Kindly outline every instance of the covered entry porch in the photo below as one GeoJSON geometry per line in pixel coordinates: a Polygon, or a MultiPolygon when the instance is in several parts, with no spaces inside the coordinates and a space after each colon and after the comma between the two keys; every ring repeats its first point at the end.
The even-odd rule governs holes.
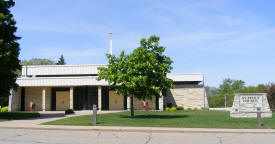
{"type": "Polygon", "coordinates": [[[108,101],[107,96],[105,91],[103,91],[107,89],[105,87],[97,86],[79,86],[75,87],[22,87],[17,90],[13,94],[11,101],[17,105],[17,108],[15,107],[12,109],[17,109],[23,111],[27,111],[30,110],[29,106],[30,102],[35,103],[35,111],[62,111],[67,109],[82,110],[91,110],[94,104],[97,105],[98,109],[100,110],[104,109],[108,110],[108,101]]]}
{"type": "MultiPolygon", "coordinates": [[[[81,110],[91,110],[94,104],[97,105],[98,110],[125,110],[130,108],[130,99],[125,97],[121,95],[116,94],[108,88],[109,84],[106,80],[97,80],[98,74],[98,67],[107,67],[107,65],[52,65],[30,66],[22,66],[22,74],[16,81],[19,87],[16,91],[12,91],[9,102],[9,110],[12,111],[20,110],[22,111],[29,110],[29,103],[32,102],[36,105],[35,110],[38,111],[55,111],[68,109],[81,110]]],[[[158,109],[158,101],[155,97],[149,104],[150,109],[158,109]]],[[[134,100],[134,109],[141,109],[141,102],[137,100],[134,100]]],[[[160,107],[162,107],[163,100],[160,98],[160,107]]]]}
{"type": "MultiPolygon", "coordinates": [[[[108,86],[78,86],[74,87],[73,86],[69,87],[20,87],[17,91],[13,91],[12,95],[10,97],[11,104],[10,105],[10,109],[13,111],[21,110],[22,111],[30,111],[29,103],[31,102],[35,104],[35,111],[63,111],[69,109],[73,109],[78,111],[85,110],[92,110],[94,104],[97,106],[98,110],[125,110],[130,109],[130,98],[124,97],[126,96],[116,94],[113,90],[109,90],[108,86]]],[[[149,104],[149,110],[155,110],[159,108],[159,99],[154,96],[152,100],[148,100],[149,104]]],[[[142,109],[141,102],[140,100],[134,99],[134,109],[138,110],[142,109]]]]}

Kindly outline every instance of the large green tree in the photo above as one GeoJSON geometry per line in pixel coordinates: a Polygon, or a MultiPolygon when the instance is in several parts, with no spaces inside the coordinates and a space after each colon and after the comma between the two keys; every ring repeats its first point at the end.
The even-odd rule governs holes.
{"type": "Polygon", "coordinates": [[[168,57],[163,54],[165,50],[164,46],[159,46],[159,37],[152,35],[148,39],[142,38],[140,41],[140,47],[136,48],[131,54],[127,55],[122,51],[119,57],[112,55],[107,54],[109,61],[109,65],[106,67],[99,67],[99,73],[98,80],[104,80],[108,81],[112,88],[118,93],[131,98],[131,117],[134,117],[133,99],[134,97],[140,100],[151,99],[153,95],[159,97],[161,92],[162,96],[167,96],[167,90],[174,87],[172,80],[171,80],[166,77],[168,73],[172,70],[172,65],[171,67],[172,60],[168,57]]]}
{"type": "Polygon", "coordinates": [[[19,59],[18,59],[20,48],[19,49],[19,44],[17,41],[21,38],[15,35],[17,29],[16,24],[16,22],[13,17],[9,9],[15,5],[15,3],[11,0],[0,0],[0,96],[3,97],[7,97],[9,94],[10,89],[14,88],[17,86],[15,82],[16,80],[17,74],[17,70],[20,69],[19,59]]]}
{"type": "Polygon", "coordinates": [[[57,64],[53,61],[48,59],[35,58],[33,58],[29,60],[22,60],[21,63],[22,66],[31,65],[53,65],[57,64]]]}
{"type": "Polygon", "coordinates": [[[211,90],[211,92],[206,92],[214,95],[208,97],[209,102],[209,106],[212,107],[223,107],[225,104],[225,96],[226,98],[227,106],[232,106],[234,97],[234,94],[245,87],[245,82],[241,80],[235,80],[229,78],[225,79],[224,79],[222,84],[216,89],[205,89],[207,90],[211,90]]]}
{"type": "Polygon", "coordinates": [[[62,54],[59,59],[57,63],[55,64],[60,65],[65,65],[66,64],[65,60],[63,56],[63,54],[62,54]]]}
{"type": "Polygon", "coordinates": [[[269,88],[268,87],[267,91],[264,92],[267,92],[267,97],[271,108],[274,108],[275,106],[275,84],[271,84],[269,88]]]}

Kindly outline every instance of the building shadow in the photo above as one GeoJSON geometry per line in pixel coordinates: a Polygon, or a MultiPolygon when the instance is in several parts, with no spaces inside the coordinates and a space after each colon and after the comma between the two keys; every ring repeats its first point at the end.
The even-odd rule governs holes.
{"type": "MultiPolygon", "coordinates": [[[[181,118],[185,118],[189,116],[187,115],[152,115],[149,114],[145,115],[135,115],[134,118],[141,119],[166,119],[181,118]]],[[[131,118],[131,116],[121,115],[120,118],[131,118]]]]}
{"type": "Polygon", "coordinates": [[[176,107],[177,106],[173,95],[170,89],[167,91],[167,96],[165,97],[163,97],[163,106],[164,108],[168,107],[172,108],[170,107],[176,107]]]}
{"type": "Polygon", "coordinates": [[[26,119],[23,120],[30,120],[43,119],[58,118],[64,117],[65,119],[65,114],[63,113],[50,113],[44,114],[42,113],[41,115],[41,112],[39,117],[35,117],[26,119]]]}

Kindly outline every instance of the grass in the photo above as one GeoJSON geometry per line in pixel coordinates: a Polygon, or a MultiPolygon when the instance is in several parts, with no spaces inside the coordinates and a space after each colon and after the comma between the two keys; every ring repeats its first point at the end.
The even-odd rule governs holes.
{"type": "MultiPolygon", "coordinates": [[[[99,126],[122,126],[145,127],[171,127],[194,128],[235,128],[239,129],[243,128],[245,129],[258,128],[256,118],[230,118],[230,113],[223,111],[205,111],[200,110],[196,111],[135,111],[135,118],[130,118],[130,112],[125,112],[105,114],[98,115],[97,120],[99,126]]],[[[49,122],[42,124],[47,125],[64,125],[87,126],[92,126],[92,115],[86,115],[82,116],[77,116],[63,119],[49,122]]],[[[262,118],[263,125],[264,124],[262,128],[271,129],[275,129],[275,117],[273,114],[273,118],[262,118]]]]}
{"type": "Polygon", "coordinates": [[[15,120],[22,119],[31,118],[38,117],[41,115],[37,112],[0,112],[0,122],[2,121],[15,120]]]}

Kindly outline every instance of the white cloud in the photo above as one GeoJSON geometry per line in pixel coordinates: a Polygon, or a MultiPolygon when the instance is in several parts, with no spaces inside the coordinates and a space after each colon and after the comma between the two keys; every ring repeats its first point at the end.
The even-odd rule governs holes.
{"type": "Polygon", "coordinates": [[[106,27],[108,26],[100,25],[96,25],[88,23],[82,22],[77,23],[71,22],[70,22],[66,24],[51,23],[47,22],[43,22],[41,23],[34,23],[30,24],[28,23],[24,23],[18,24],[18,26],[19,30],[24,31],[28,31],[45,32],[64,33],[80,34],[85,35],[92,35],[103,36],[109,32],[110,32],[110,28],[106,27]]]}
{"type": "Polygon", "coordinates": [[[275,34],[275,28],[268,28],[270,29],[265,29],[258,31],[247,33],[239,32],[236,34],[234,36],[222,41],[218,41],[214,44],[207,45],[206,47],[202,47],[201,50],[205,51],[220,52],[227,53],[231,53],[246,54],[251,52],[256,48],[262,48],[257,46],[259,46],[259,43],[254,41],[261,39],[262,39],[262,42],[264,42],[266,37],[269,36],[274,36],[275,34]]]}
{"type": "Polygon", "coordinates": [[[81,49],[75,48],[73,49],[68,47],[64,48],[60,47],[41,47],[40,50],[40,55],[43,56],[48,56],[53,57],[51,56],[57,57],[61,55],[62,53],[64,56],[71,57],[87,57],[91,56],[104,55],[106,52],[106,50],[101,48],[89,48],[81,49]]]}

